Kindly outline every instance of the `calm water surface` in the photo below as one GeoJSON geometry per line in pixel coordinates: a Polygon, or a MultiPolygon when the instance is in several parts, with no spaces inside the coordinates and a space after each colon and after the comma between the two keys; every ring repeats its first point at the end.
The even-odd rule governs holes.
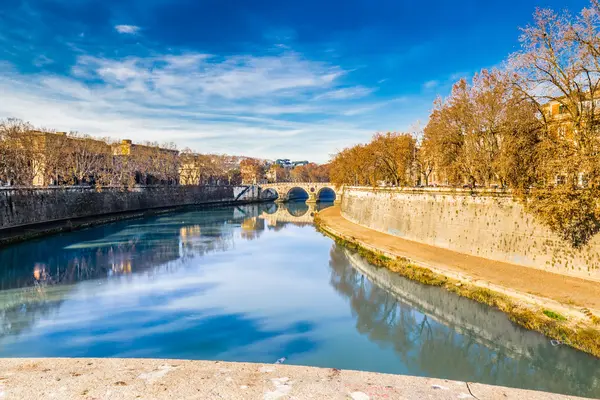
{"type": "Polygon", "coordinates": [[[192,211],[118,223],[28,242],[0,250],[0,357],[147,357],[200,359],[272,363],[284,356],[287,363],[456,379],[600,398],[600,360],[563,346],[554,347],[545,337],[516,327],[502,313],[436,288],[419,285],[374,267],[316,231],[310,219],[315,210],[304,203],[281,207],[271,204],[192,211]]]}

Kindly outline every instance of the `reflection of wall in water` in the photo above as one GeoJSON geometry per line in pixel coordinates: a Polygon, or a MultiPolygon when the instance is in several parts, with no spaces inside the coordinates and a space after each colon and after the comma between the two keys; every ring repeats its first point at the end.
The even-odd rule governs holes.
{"type": "Polygon", "coordinates": [[[183,255],[202,255],[209,251],[226,250],[230,247],[233,236],[233,227],[228,223],[224,223],[224,219],[233,220],[233,210],[228,208],[220,210],[190,212],[151,218],[140,221],[127,221],[82,231],[70,235],[52,236],[36,242],[26,242],[5,248],[0,253],[0,290],[39,285],[49,285],[73,283],[79,281],[144,271],[176,261],[183,255]]]}
{"type": "Polygon", "coordinates": [[[3,267],[0,271],[0,335],[17,334],[26,330],[39,319],[47,316],[54,310],[58,309],[76,282],[140,272],[153,273],[158,269],[176,269],[189,257],[203,255],[210,252],[227,250],[232,247],[234,226],[223,222],[223,217],[232,216],[232,210],[228,209],[217,218],[206,218],[208,212],[194,212],[156,217],[139,222],[123,222],[76,233],[78,235],[49,237],[39,243],[27,242],[6,248],[0,254],[0,263],[3,267]],[[73,243],[73,238],[83,235],[84,239],[73,243]]]}
{"type": "Polygon", "coordinates": [[[460,333],[475,337],[477,341],[489,347],[494,348],[508,354],[530,356],[531,348],[547,341],[541,335],[516,327],[504,314],[477,303],[449,293],[436,287],[427,286],[409,280],[384,268],[378,268],[370,264],[357,254],[348,250],[344,250],[346,256],[354,268],[359,272],[367,276],[369,280],[381,288],[394,294],[397,299],[410,305],[420,310],[444,325],[451,326],[460,333]]]}
{"type": "Polygon", "coordinates": [[[599,393],[600,383],[594,376],[600,376],[600,361],[587,355],[565,347],[553,347],[545,337],[512,324],[503,313],[435,287],[427,286],[408,280],[384,268],[376,268],[348,250],[334,245],[331,251],[330,265],[332,270],[331,285],[348,299],[354,314],[357,318],[356,325],[358,331],[384,347],[391,346],[412,374],[442,377],[450,379],[462,379],[466,376],[473,376],[479,382],[521,387],[532,381],[546,382],[548,390],[554,388],[559,392],[567,386],[580,393],[599,393]]]}

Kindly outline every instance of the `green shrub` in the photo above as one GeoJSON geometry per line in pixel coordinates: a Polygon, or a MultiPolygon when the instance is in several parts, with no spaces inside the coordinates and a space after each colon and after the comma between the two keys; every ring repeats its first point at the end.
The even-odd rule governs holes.
{"type": "Polygon", "coordinates": [[[543,313],[550,318],[560,321],[565,321],[566,319],[567,318],[560,314],[550,310],[543,310],[543,313]]]}

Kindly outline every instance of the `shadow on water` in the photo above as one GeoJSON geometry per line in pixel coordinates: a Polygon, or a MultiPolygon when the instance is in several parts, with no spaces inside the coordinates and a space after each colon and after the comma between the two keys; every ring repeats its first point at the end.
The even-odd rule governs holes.
{"type": "Polygon", "coordinates": [[[502,313],[435,287],[424,286],[382,269],[375,268],[353,253],[336,245],[311,227],[315,212],[333,203],[287,202],[196,210],[116,223],[18,244],[0,250],[0,356],[158,357],[263,362],[273,362],[284,355],[291,363],[327,367],[359,369],[445,378],[600,397],[600,360],[565,347],[553,347],[545,337],[517,327],[502,313]]]}

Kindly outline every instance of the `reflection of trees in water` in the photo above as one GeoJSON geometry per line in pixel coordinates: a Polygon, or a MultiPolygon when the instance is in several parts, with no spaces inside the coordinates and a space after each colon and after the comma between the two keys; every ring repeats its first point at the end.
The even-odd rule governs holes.
{"type": "Polygon", "coordinates": [[[49,298],[44,288],[37,287],[18,291],[21,293],[14,293],[13,297],[0,299],[0,337],[18,335],[30,329],[33,324],[40,319],[49,317],[57,311],[62,302],[62,298],[49,298]]]}
{"type": "Polygon", "coordinates": [[[107,225],[66,235],[51,236],[43,240],[27,242],[3,249],[0,253],[0,336],[18,334],[29,328],[35,321],[48,315],[59,307],[72,288],[73,283],[110,276],[144,272],[151,274],[176,270],[190,258],[230,249],[233,243],[235,226],[245,218],[262,212],[262,207],[239,207],[241,214],[236,215],[231,207],[193,211],[156,217],[141,221],[129,221],[107,225]]]}
{"type": "Polygon", "coordinates": [[[247,240],[253,240],[259,238],[265,228],[264,220],[257,217],[250,217],[252,218],[247,218],[242,222],[241,227],[241,237],[247,240]]]}
{"type": "Polygon", "coordinates": [[[0,332],[20,332],[40,317],[62,304],[62,295],[50,301],[47,297],[48,292],[56,293],[71,284],[87,280],[143,272],[152,274],[176,270],[191,258],[205,255],[214,252],[226,251],[232,247],[237,225],[242,223],[241,237],[245,239],[256,239],[264,229],[264,220],[255,217],[265,210],[276,208],[274,203],[205,209],[166,215],[138,221],[126,221],[63,235],[50,236],[42,240],[26,242],[3,249],[0,254],[0,332]]]}
{"type": "Polygon", "coordinates": [[[196,225],[197,229],[195,232],[189,233],[184,237],[180,236],[181,251],[178,255],[184,260],[216,252],[226,251],[232,247],[233,239],[233,228],[231,225],[215,224],[206,224],[204,225],[196,225]]]}
{"type": "Polygon", "coordinates": [[[161,265],[170,264],[181,258],[186,259],[193,256],[200,256],[211,252],[227,250],[232,246],[235,226],[245,218],[257,216],[265,208],[259,205],[250,205],[235,208],[229,207],[207,209],[173,214],[150,218],[140,221],[126,221],[63,235],[50,236],[41,240],[25,242],[18,245],[8,247],[0,251],[0,291],[24,287],[65,284],[86,280],[146,271],[161,265]]]}
{"type": "Polygon", "coordinates": [[[505,315],[497,311],[434,287],[428,287],[405,279],[384,269],[378,269],[363,261],[357,266],[372,278],[385,282],[394,276],[393,286],[401,288],[393,293],[381,288],[352,266],[358,262],[356,256],[335,245],[330,253],[331,285],[349,300],[353,314],[356,318],[356,330],[384,348],[390,347],[412,374],[527,388],[537,388],[557,392],[585,395],[600,395],[600,360],[566,347],[553,347],[543,336],[520,328],[510,322],[505,315]]]}
{"type": "Polygon", "coordinates": [[[168,237],[163,234],[152,234],[150,227],[147,234],[141,234],[139,230],[119,232],[115,237],[107,237],[97,241],[80,243],[75,248],[43,249],[35,249],[34,245],[26,248],[27,252],[6,250],[0,253],[1,262],[8,268],[0,272],[2,285],[2,289],[16,288],[25,286],[67,284],[84,280],[100,278],[115,274],[125,274],[146,269],[178,258],[178,236],[168,237]]]}

